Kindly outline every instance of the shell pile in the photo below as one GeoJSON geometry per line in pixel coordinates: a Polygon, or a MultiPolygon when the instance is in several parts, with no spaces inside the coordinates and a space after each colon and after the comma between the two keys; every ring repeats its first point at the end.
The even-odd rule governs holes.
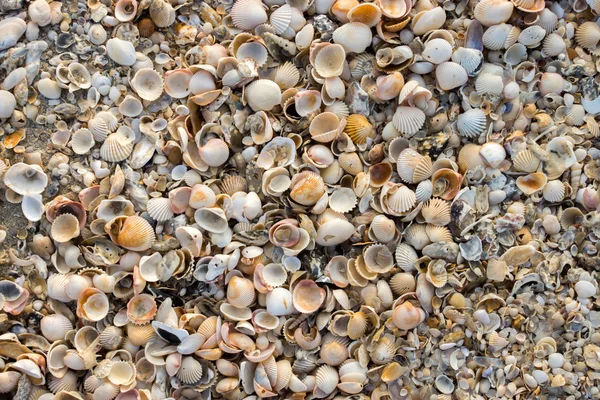
{"type": "Polygon", "coordinates": [[[24,400],[301,399],[403,400],[408,399],[600,399],[600,188],[600,77],[600,0],[372,0],[209,0],[205,1],[163,0],[0,0],[0,223],[8,225],[0,230],[0,398],[24,400]]]}

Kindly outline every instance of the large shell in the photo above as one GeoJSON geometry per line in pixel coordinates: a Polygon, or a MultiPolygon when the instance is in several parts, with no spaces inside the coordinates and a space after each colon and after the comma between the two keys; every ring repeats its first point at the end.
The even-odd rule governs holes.
{"type": "Polygon", "coordinates": [[[468,110],[464,113],[459,115],[457,121],[457,129],[459,133],[463,136],[471,138],[479,136],[485,130],[487,122],[486,117],[484,113],[481,109],[476,108],[468,110]]]}
{"type": "MultiPolygon", "coordinates": [[[[276,82],[266,79],[259,79],[246,87],[245,92],[245,96],[248,103],[255,111],[263,110],[268,111],[281,103],[281,89],[276,82]]],[[[250,2],[254,2],[256,0],[247,0],[250,2]]]]}
{"type": "Polygon", "coordinates": [[[450,204],[446,201],[437,198],[433,198],[427,202],[425,206],[422,208],[421,212],[426,222],[433,225],[442,226],[447,225],[450,221],[451,217],[450,210],[450,204]]]}
{"type": "Polygon", "coordinates": [[[415,107],[399,106],[396,111],[393,117],[393,125],[399,132],[408,135],[413,135],[419,131],[425,123],[426,117],[424,112],[420,109],[415,107]]]}
{"type": "Polygon", "coordinates": [[[16,163],[9,168],[4,174],[4,184],[9,188],[15,192],[22,195],[35,194],[39,194],[43,192],[48,183],[48,178],[41,167],[35,163],[31,165],[23,163],[16,163]]]}
{"type": "Polygon", "coordinates": [[[468,79],[468,75],[466,70],[460,64],[453,62],[448,61],[440,64],[437,66],[435,72],[438,85],[444,90],[450,90],[461,86],[466,83],[468,79]]]}
{"type": "Polygon", "coordinates": [[[3,18],[0,22],[0,51],[13,47],[24,33],[25,33],[26,29],[26,24],[24,20],[20,18],[16,17],[11,17],[7,18],[3,18]]]}
{"type": "Polygon", "coordinates": [[[175,11],[173,7],[168,1],[162,0],[154,0],[150,3],[149,12],[150,16],[155,25],[160,28],[168,27],[174,23],[176,16],[175,11]]]}
{"type": "Polygon", "coordinates": [[[347,53],[362,53],[371,43],[372,38],[371,29],[365,24],[358,22],[349,22],[336,29],[333,33],[333,38],[334,42],[342,46],[347,53]]]}
{"type": "Polygon", "coordinates": [[[508,0],[483,0],[477,4],[474,11],[474,16],[483,26],[490,26],[503,23],[509,20],[513,12],[514,6],[512,2],[508,0]]]}
{"type": "MultiPolygon", "coordinates": [[[[122,40],[118,38],[112,38],[107,41],[106,46],[108,56],[115,62],[120,65],[127,66],[132,66],[137,61],[135,49],[133,45],[129,42],[122,40]]],[[[154,0],[157,1],[163,1],[161,0],[154,0]]]]}
{"type": "Polygon", "coordinates": [[[164,85],[162,78],[154,69],[143,68],[138,70],[131,81],[131,86],[142,99],[150,101],[156,100],[162,94],[164,85]]]}
{"type": "Polygon", "coordinates": [[[265,23],[269,19],[261,1],[257,0],[240,0],[235,2],[231,10],[231,17],[235,26],[241,29],[248,31],[252,30],[259,25],[265,23]]]}

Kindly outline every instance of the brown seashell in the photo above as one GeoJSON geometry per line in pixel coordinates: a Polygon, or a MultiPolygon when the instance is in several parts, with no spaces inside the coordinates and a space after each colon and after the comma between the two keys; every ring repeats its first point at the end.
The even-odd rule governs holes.
{"type": "Polygon", "coordinates": [[[517,178],[516,183],[517,187],[526,195],[530,195],[538,191],[538,190],[542,190],[548,181],[546,174],[542,173],[532,173],[525,176],[521,176],[517,178]]]}
{"type": "Polygon", "coordinates": [[[299,312],[309,314],[314,312],[319,309],[325,299],[326,294],[325,290],[319,287],[314,281],[308,280],[302,280],[296,284],[293,290],[292,297],[294,306],[299,312]]]}
{"type": "Polygon", "coordinates": [[[433,188],[433,195],[441,198],[445,200],[452,200],[457,195],[460,190],[463,179],[462,175],[450,169],[443,168],[438,170],[434,173],[432,178],[433,188]]]}

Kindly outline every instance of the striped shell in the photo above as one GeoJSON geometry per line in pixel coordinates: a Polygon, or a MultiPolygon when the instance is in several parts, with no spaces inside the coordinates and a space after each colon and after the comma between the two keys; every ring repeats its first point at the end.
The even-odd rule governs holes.
{"type": "Polygon", "coordinates": [[[476,137],[482,134],[485,129],[487,121],[484,112],[480,109],[470,109],[464,113],[459,115],[457,122],[457,129],[460,135],[471,138],[476,137]]]}

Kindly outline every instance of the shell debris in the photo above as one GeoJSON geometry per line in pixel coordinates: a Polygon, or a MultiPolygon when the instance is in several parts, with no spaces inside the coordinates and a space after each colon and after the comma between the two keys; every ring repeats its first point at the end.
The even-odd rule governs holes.
{"type": "Polygon", "coordinates": [[[600,167],[600,1],[510,0],[439,1],[427,0],[131,0],[101,1],[1,0],[0,16],[0,225],[0,268],[0,397],[37,400],[282,399],[596,399],[600,398],[600,167]]]}

